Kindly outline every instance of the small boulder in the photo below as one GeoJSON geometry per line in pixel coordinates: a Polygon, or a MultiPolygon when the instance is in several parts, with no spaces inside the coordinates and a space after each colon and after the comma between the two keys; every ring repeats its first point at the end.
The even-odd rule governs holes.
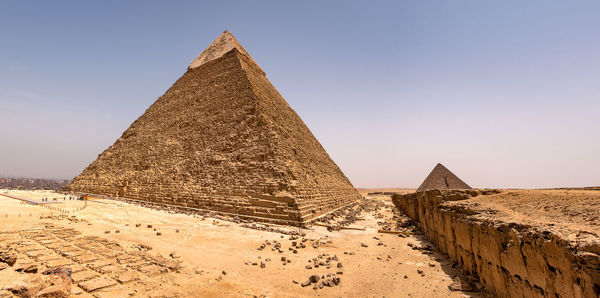
{"type": "Polygon", "coordinates": [[[9,282],[3,286],[3,289],[9,292],[18,297],[33,297],[43,288],[45,284],[43,280],[38,276],[31,276],[29,274],[27,278],[21,279],[14,279],[9,282]]]}
{"type": "Polygon", "coordinates": [[[69,278],[71,278],[72,270],[71,268],[59,267],[55,267],[57,268],[47,269],[41,273],[44,275],[56,275],[65,276],[69,278]]]}
{"type": "Polygon", "coordinates": [[[33,263],[28,263],[30,264],[22,264],[17,267],[19,268],[14,268],[16,272],[33,273],[37,273],[38,271],[38,267],[37,265],[33,263]]]}
{"type": "Polygon", "coordinates": [[[5,263],[11,267],[16,263],[17,259],[17,255],[15,251],[6,247],[2,247],[4,248],[0,248],[0,263],[5,263]]]}
{"type": "Polygon", "coordinates": [[[339,277],[333,277],[331,280],[333,284],[337,286],[341,281],[339,277]]]}
{"type": "Polygon", "coordinates": [[[45,288],[38,293],[35,297],[43,297],[62,298],[62,297],[66,298],[71,296],[72,281],[71,278],[63,275],[51,275],[50,278],[51,285],[45,288]]]}
{"type": "Polygon", "coordinates": [[[451,291],[457,291],[472,292],[479,291],[477,287],[474,283],[467,281],[459,279],[455,279],[448,287],[451,291]]]}

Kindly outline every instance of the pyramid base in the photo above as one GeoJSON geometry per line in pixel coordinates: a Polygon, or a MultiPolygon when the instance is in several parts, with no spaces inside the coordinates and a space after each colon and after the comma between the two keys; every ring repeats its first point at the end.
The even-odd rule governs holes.
{"type": "Polygon", "coordinates": [[[266,223],[280,225],[293,226],[302,227],[311,222],[338,210],[345,208],[355,203],[355,201],[352,201],[340,207],[315,214],[311,216],[307,215],[300,216],[296,215],[293,216],[299,218],[299,220],[280,219],[269,217],[262,217],[242,214],[209,209],[196,208],[164,203],[153,202],[141,200],[90,193],[82,192],[75,192],[69,191],[69,192],[79,196],[80,195],[85,195],[89,198],[96,198],[114,200],[162,210],[166,210],[186,214],[202,214],[200,215],[212,214],[224,216],[232,218],[238,218],[243,220],[247,220],[258,223],[266,223]]]}

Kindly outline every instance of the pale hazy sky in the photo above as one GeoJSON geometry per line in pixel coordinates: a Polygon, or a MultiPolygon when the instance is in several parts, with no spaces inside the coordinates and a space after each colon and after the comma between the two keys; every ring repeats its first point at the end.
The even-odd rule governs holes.
{"type": "Polygon", "coordinates": [[[266,72],[269,79],[292,106],[356,187],[417,187],[438,161],[442,163],[473,187],[547,187],[600,185],[600,1],[447,1],[225,1],[188,1],[0,1],[0,176],[71,178],[81,172],[186,71],[187,64],[226,28],[231,31],[266,72]]]}

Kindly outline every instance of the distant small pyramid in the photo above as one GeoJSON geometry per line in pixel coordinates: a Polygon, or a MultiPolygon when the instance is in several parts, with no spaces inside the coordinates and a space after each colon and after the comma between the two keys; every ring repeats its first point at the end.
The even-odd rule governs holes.
{"type": "Polygon", "coordinates": [[[435,189],[471,189],[471,187],[469,186],[449,170],[444,166],[440,163],[438,163],[431,172],[422,183],[417,190],[418,191],[430,190],[435,189]]]}

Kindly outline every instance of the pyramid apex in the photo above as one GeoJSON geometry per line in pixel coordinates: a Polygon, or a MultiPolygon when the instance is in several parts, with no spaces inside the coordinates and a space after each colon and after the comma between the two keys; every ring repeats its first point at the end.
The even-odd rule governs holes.
{"type": "Polygon", "coordinates": [[[235,49],[243,55],[250,59],[255,65],[256,63],[254,60],[237,40],[229,30],[224,30],[199,56],[192,61],[188,67],[188,69],[195,68],[215,59],[219,58],[225,54],[235,49]]]}
{"type": "Polygon", "coordinates": [[[447,169],[442,163],[437,163],[435,167],[434,168],[434,169],[438,168],[447,169]]]}

